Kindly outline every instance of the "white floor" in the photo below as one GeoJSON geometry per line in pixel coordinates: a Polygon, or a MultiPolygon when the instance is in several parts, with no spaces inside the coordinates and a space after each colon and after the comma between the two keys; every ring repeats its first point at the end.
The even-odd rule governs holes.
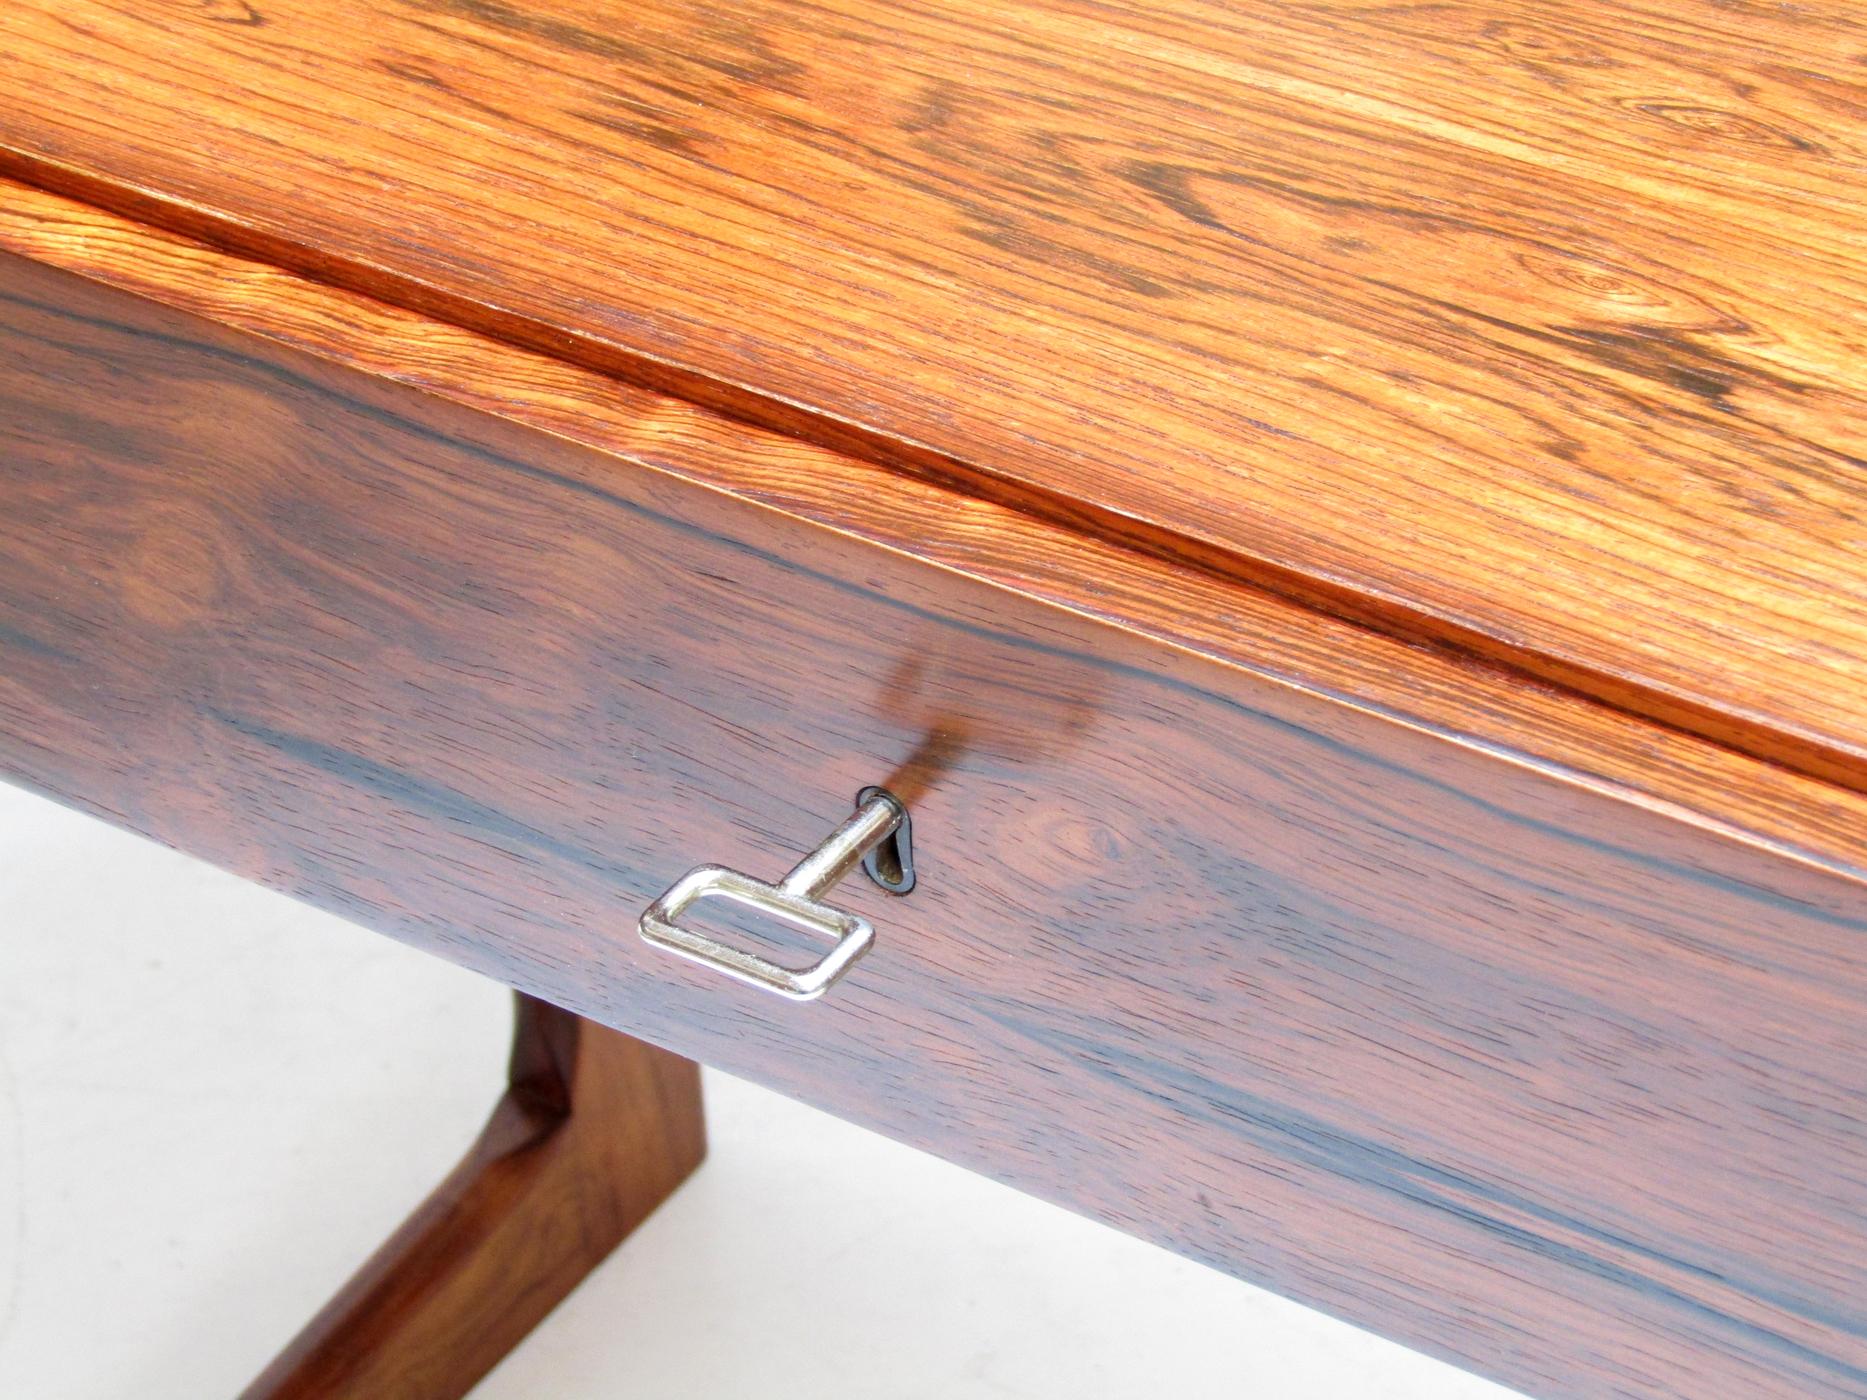
{"type": "MultiPolygon", "coordinates": [[[[0,1397],[12,1400],[155,1400],[231,1396],[442,1175],[477,1129],[500,1080],[509,1021],[508,994],[472,975],[25,794],[0,786],[0,1397]]],[[[708,1078],[710,1161],[476,1391],[476,1400],[914,1398],[1276,1397],[1280,1400],[1508,1400],[1510,1392],[743,1083],[708,1078]]]]}

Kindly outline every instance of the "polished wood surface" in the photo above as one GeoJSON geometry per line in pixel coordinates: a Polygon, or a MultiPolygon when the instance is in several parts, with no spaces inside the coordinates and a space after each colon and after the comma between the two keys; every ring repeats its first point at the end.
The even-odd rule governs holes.
{"type": "Polygon", "coordinates": [[[733,9],[605,0],[275,0],[186,6],[149,0],[18,0],[0,10],[0,168],[810,438],[1414,637],[1437,639],[1810,773],[1867,784],[1867,585],[1861,468],[1867,329],[1867,127],[1861,78],[1867,28],[1853,7],[1646,0],[1415,7],[1062,0],[984,7],[971,0],[766,0],[733,9]]]}
{"type": "Polygon", "coordinates": [[[797,439],[728,421],[693,405],[252,261],[36,189],[0,181],[0,248],[399,384],[421,389],[601,452],[621,469],[671,476],[992,585],[1290,686],[1384,714],[1447,740],[1543,767],[1567,783],[1595,786],[1818,865],[1854,874],[1867,871],[1867,799],[1679,733],[1660,731],[1455,650],[1407,644],[1170,561],[1159,560],[933,483],[901,481],[879,492],[865,463],[797,439]]]}
{"type": "Polygon", "coordinates": [[[243,1400],[459,1400],[700,1164],[705,1148],[698,1065],[521,994],[506,1092],[481,1135],[452,1174],[243,1395],[243,1400]]]}
{"type": "Polygon", "coordinates": [[[266,336],[226,323],[268,274],[173,243],[150,242],[149,267],[230,310],[219,324],[17,258],[1,264],[0,767],[32,785],[667,1047],[766,1083],[1545,1396],[1855,1396],[1867,1382],[1867,1119],[1867,888],[1858,858],[1860,798],[1594,706],[1485,679],[1483,668],[1313,618],[1348,658],[1305,684],[1300,612],[1234,595],[1251,657],[1161,634],[1159,617],[1097,616],[983,577],[1022,558],[1011,518],[955,511],[927,548],[989,555],[976,576],[896,547],[919,521],[892,496],[841,507],[809,494],[810,448],[627,397],[585,434],[634,435],[616,448],[544,427],[568,386],[511,350],[511,380],[477,392],[524,408],[486,413],[445,380],[454,357],[501,351],[309,288],[266,336]],[[911,802],[921,885],[901,901],[849,887],[881,929],[877,950],[822,1004],[785,1006],[644,950],[632,931],[640,904],[700,858],[776,875],[878,780],[911,802]],[[1552,721],[1524,731],[1566,762],[1443,723],[1494,701],[1552,721]],[[1708,773],[1749,774],[1722,817],[1708,773]],[[366,369],[372,354],[401,365],[419,388],[366,369]],[[726,490],[683,458],[725,458],[726,490]],[[1438,710],[1437,725],[1370,697],[1438,710]]]}

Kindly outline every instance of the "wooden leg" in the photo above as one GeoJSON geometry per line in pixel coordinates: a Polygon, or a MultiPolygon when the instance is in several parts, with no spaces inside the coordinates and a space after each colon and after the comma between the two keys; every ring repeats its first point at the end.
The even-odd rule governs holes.
{"type": "Polygon", "coordinates": [[[455,1400],[465,1394],[698,1165],[705,1152],[698,1065],[521,994],[507,1090],[465,1159],[246,1391],[243,1400],[455,1400]]]}

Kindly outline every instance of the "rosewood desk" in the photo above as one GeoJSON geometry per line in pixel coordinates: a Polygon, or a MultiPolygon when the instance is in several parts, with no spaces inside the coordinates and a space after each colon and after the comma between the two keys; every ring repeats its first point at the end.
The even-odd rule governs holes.
{"type": "Polygon", "coordinates": [[[701,1059],[1550,1399],[1867,1396],[1867,16],[1844,0],[1481,0],[1434,6],[1132,0],[748,0],[8,0],[0,24],[0,774],[506,982],[523,993],[511,1088],[472,1156],[249,1394],[457,1396],[698,1162],[701,1059]],[[786,884],[778,881],[866,800],[869,824],[786,884]],[[695,922],[727,894],[754,923],[695,922]]]}

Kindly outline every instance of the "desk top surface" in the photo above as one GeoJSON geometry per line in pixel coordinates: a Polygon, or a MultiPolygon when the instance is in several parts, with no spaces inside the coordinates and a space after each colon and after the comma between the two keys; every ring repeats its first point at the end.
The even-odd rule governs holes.
{"type": "Polygon", "coordinates": [[[1859,787],[1867,782],[1867,28],[1850,5],[1641,0],[1395,7],[1140,2],[678,5],[659,0],[202,0],[15,0],[0,12],[0,168],[872,459],[962,484],[1003,502],[1251,580],[1386,630],[1474,649],[1608,701],[1859,787]]]}

